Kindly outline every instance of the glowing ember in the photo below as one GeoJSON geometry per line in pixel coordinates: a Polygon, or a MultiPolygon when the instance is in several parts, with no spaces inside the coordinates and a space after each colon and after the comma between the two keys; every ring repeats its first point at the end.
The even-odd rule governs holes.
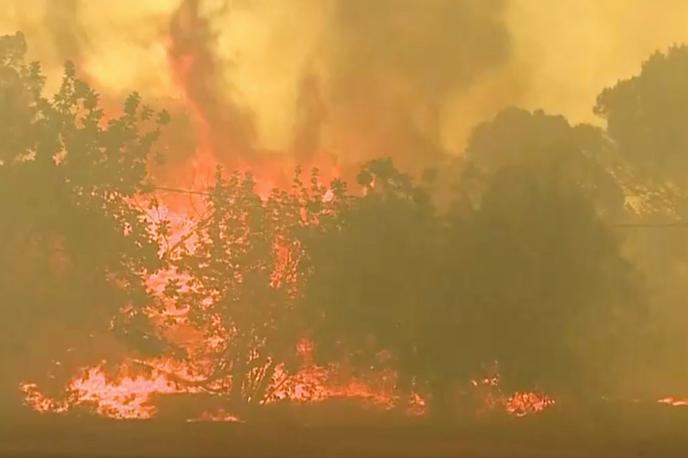
{"type": "Polygon", "coordinates": [[[509,414],[521,417],[530,414],[540,412],[551,406],[555,405],[555,400],[543,393],[529,392],[518,392],[511,395],[504,404],[505,409],[509,414]]]}
{"type": "Polygon", "coordinates": [[[688,398],[684,399],[679,399],[672,397],[667,397],[656,401],[659,403],[667,405],[674,407],[679,407],[688,406],[688,398]]]}
{"type": "Polygon", "coordinates": [[[35,383],[20,383],[20,389],[24,394],[25,403],[35,411],[41,413],[65,413],[70,409],[71,405],[66,401],[57,401],[49,398],[42,394],[35,383]]]}
{"type": "Polygon", "coordinates": [[[364,400],[370,404],[387,409],[394,407],[398,398],[394,386],[390,382],[391,378],[388,373],[378,377],[377,383],[367,383],[353,378],[343,383],[332,383],[328,381],[336,378],[336,368],[325,368],[317,366],[312,366],[303,369],[291,377],[286,374],[277,374],[277,388],[266,398],[266,403],[270,403],[285,400],[300,402],[316,402],[338,398],[351,398],[364,400]]]}
{"type": "Polygon", "coordinates": [[[508,395],[503,392],[500,387],[500,377],[495,368],[495,373],[490,376],[472,380],[470,385],[482,391],[482,401],[484,409],[489,410],[500,409],[513,416],[520,417],[541,412],[550,407],[554,406],[556,402],[553,398],[546,394],[541,392],[516,392],[508,395]]]}

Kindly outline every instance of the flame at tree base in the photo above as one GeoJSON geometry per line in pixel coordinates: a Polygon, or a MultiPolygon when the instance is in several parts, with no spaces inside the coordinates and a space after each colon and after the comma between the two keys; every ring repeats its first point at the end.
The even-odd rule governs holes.
{"type": "MultiPolygon", "coordinates": [[[[26,404],[38,413],[64,414],[81,408],[91,413],[108,418],[124,420],[146,420],[156,417],[159,409],[157,403],[164,396],[178,395],[207,396],[214,405],[210,407],[197,403],[206,409],[183,419],[190,422],[204,421],[221,422],[241,422],[241,418],[221,406],[224,396],[198,382],[204,379],[197,371],[176,360],[154,360],[148,361],[135,361],[141,368],[135,369],[133,364],[125,362],[119,365],[112,375],[108,374],[105,363],[83,369],[67,383],[63,396],[59,400],[43,394],[35,383],[24,382],[20,385],[26,404]]],[[[407,415],[420,416],[427,414],[427,403],[424,397],[415,391],[405,395],[396,387],[396,375],[390,371],[382,371],[367,380],[351,378],[341,382],[336,366],[328,367],[311,365],[289,375],[281,369],[276,372],[273,384],[266,397],[256,406],[287,402],[302,404],[311,404],[337,399],[347,399],[359,401],[363,407],[385,410],[400,409],[407,415]]],[[[496,384],[490,383],[488,387],[489,391],[482,397],[482,403],[489,410],[500,410],[514,416],[520,417],[540,412],[555,405],[555,400],[543,393],[522,392],[506,395],[499,390],[496,384]]],[[[225,394],[229,392],[229,382],[220,385],[225,394]]]]}
{"type": "MultiPolygon", "coordinates": [[[[199,412],[183,417],[186,421],[216,421],[235,422],[240,420],[225,403],[231,388],[231,378],[227,376],[208,382],[212,369],[212,358],[196,355],[190,348],[216,349],[225,342],[205,338],[203,333],[189,322],[186,309],[179,310],[165,297],[165,287],[171,279],[183,280],[184,276],[173,270],[149,274],[145,279],[146,287],[163,305],[164,310],[151,309],[146,311],[149,319],[170,340],[177,339],[189,352],[188,360],[182,361],[171,358],[130,359],[110,369],[106,362],[81,369],[67,382],[62,396],[55,398],[45,395],[35,383],[25,382],[20,385],[26,404],[36,412],[61,414],[80,409],[101,416],[114,419],[150,419],[158,416],[159,402],[162,398],[177,395],[207,396],[212,405],[199,412]],[[169,320],[175,324],[165,327],[160,324],[169,320]]],[[[313,364],[311,356],[312,345],[308,344],[298,352],[302,358],[302,368],[294,373],[287,373],[282,365],[278,365],[264,398],[252,404],[258,406],[280,402],[305,403],[316,403],[334,399],[349,399],[359,401],[362,406],[385,410],[397,409],[411,415],[425,415],[428,409],[426,399],[417,392],[403,392],[397,386],[397,374],[391,370],[380,370],[362,377],[343,377],[342,367],[336,364],[324,367],[313,364]]],[[[475,387],[487,386],[488,390],[482,401],[486,408],[500,410],[518,417],[542,411],[556,403],[549,396],[539,393],[515,393],[507,396],[498,389],[498,376],[473,383],[475,387]]],[[[156,231],[157,225],[167,225],[169,233],[161,247],[160,257],[164,257],[168,248],[182,245],[192,252],[197,241],[193,232],[194,220],[185,213],[176,213],[160,203],[150,206],[148,214],[152,232],[156,231]]],[[[289,251],[276,242],[276,265],[270,286],[274,288],[290,274],[286,267],[289,251]]]]}

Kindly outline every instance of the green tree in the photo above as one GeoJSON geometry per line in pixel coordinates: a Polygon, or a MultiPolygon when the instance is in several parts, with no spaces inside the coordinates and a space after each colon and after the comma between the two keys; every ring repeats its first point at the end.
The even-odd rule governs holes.
{"type": "Polygon", "coordinates": [[[423,385],[433,382],[447,371],[455,371],[456,367],[447,358],[455,348],[451,342],[437,342],[437,337],[450,339],[450,332],[431,335],[430,329],[446,318],[436,313],[436,260],[439,226],[427,191],[413,184],[411,179],[394,168],[390,160],[377,160],[365,165],[358,176],[358,183],[362,186],[363,196],[349,196],[328,221],[310,227],[302,238],[311,273],[304,279],[303,294],[308,321],[319,355],[326,360],[349,361],[356,367],[365,369],[380,364],[379,358],[385,354],[392,358],[385,362],[400,370],[401,382],[407,385],[415,379],[423,385]]]}
{"type": "MultiPolygon", "coordinates": [[[[628,369],[631,360],[638,360],[644,302],[642,279],[623,256],[619,233],[607,225],[626,218],[625,190],[616,173],[619,168],[614,146],[601,129],[586,125],[572,127],[564,117],[510,108],[475,129],[466,150],[466,162],[458,189],[471,202],[451,217],[446,263],[462,258],[470,267],[459,272],[461,277],[448,284],[463,285],[454,295],[462,300],[469,320],[467,331],[485,335],[473,335],[471,346],[482,353],[481,360],[498,360],[504,383],[516,389],[542,388],[557,393],[580,394],[584,389],[596,394],[620,382],[622,366],[628,369]]],[[[451,275],[451,267],[443,269],[451,275]]]]}
{"type": "Polygon", "coordinates": [[[436,214],[425,190],[394,169],[390,161],[373,161],[358,175],[364,196],[351,198],[327,225],[312,226],[303,242],[311,270],[304,287],[304,299],[317,348],[328,359],[347,358],[362,368],[376,363],[376,356],[385,351],[404,382],[413,382],[431,396],[431,410],[441,419],[452,413],[455,392],[497,361],[505,388],[527,390],[540,388],[556,395],[602,394],[620,379],[624,364],[635,357],[640,340],[631,338],[642,314],[642,290],[632,266],[621,256],[616,234],[605,224],[587,188],[582,186],[578,176],[547,161],[526,160],[521,165],[514,161],[486,173],[480,187],[471,186],[472,205],[446,215],[436,214]]]}
{"type": "Polygon", "coordinates": [[[74,66],[68,62],[59,92],[50,97],[43,94],[44,80],[38,63],[25,63],[26,44],[22,33],[0,37],[0,192],[0,291],[4,313],[0,333],[0,359],[6,363],[3,381],[17,383],[6,375],[16,363],[40,365],[41,357],[58,342],[68,343],[75,336],[107,328],[114,313],[121,307],[145,303],[142,274],[158,266],[157,246],[146,224],[143,211],[134,204],[134,197],[151,190],[146,178],[146,164],[161,125],[166,121],[166,113],[157,113],[142,105],[136,93],[127,98],[120,116],[106,116],[99,104],[99,96],[85,83],[77,78],[74,66]]]}
{"type": "Polygon", "coordinates": [[[688,183],[688,132],[685,126],[688,113],[688,86],[685,81],[688,76],[688,45],[671,47],[666,53],[656,52],[643,64],[639,75],[623,80],[601,92],[593,111],[606,120],[608,136],[616,143],[619,152],[640,174],[661,184],[666,181],[685,187],[688,183]]]}
{"type": "Polygon", "coordinates": [[[576,187],[579,191],[590,198],[599,214],[609,220],[618,219],[624,210],[624,193],[610,169],[613,159],[613,148],[601,129],[585,124],[571,126],[563,116],[549,115],[539,110],[532,112],[516,108],[509,108],[500,112],[493,120],[480,124],[474,129],[465,152],[465,163],[461,186],[463,192],[477,201],[494,174],[510,166],[530,166],[538,168],[542,172],[540,176],[547,177],[553,174],[565,177],[566,183],[576,187]]]}
{"type": "Polygon", "coordinates": [[[456,217],[452,222],[445,255],[444,275],[449,276],[449,309],[464,311],[462,329],[469,333],[467,341],[479,362],[496,360],[505,386],[517,390],[542,389],[556,395],[600,394],[620,381],[623,365],[638,356],[639,340],[632,338],[642,316],[642,289],[634,269],[621,255],[617,235],[598,217],[591,199],[560,175],[552,174],[550,169],[530,166],[511,166],[494,174],[481,197],[479,207],[469,214],[456,217]],[[453,267],[462,262],[464,267],[453,267]]]}
{"type": "MultiPolygon", "coordinates": [[[[608,135],[613,141],[624,168],[620,178],[632,205],[627,219],[640,224],[685,221],[688,217],[688,131],[686,127],[688,112],[688,45],[672,46],[665,52],[656,51],[642,64],[639,74],[620,81],[599,93],[594,112],[606,121],[608,135]]],[[[646,385],[657,389],[654,395],[681,390],[688,380],[688,368],[675,362],[683,360],[688,356],[685,333],[688,317],[684,304],[688,282],[688,252],[686,242],[686,231],[682,228],[656,228],[629,232],[625,241],[626,249],[646,278],[651,298],[652,326],[654,330],[653,344],[645,357],[654,361],[651,370],[647,370],[646,385]]]]}

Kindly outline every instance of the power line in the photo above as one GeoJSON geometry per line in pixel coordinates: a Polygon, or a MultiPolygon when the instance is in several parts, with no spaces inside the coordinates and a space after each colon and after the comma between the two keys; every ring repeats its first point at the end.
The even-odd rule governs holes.
{"type": "MultiPolygon", "coordinates": [[[[638,228],[636,229],[671,228],[688,228],[688,221],[678,221],[680,222],[646,223],[610,223],[609,226],[622,229],[631,229],[638,228]]],[[[212,194],[208,192],[177,188],[170,187],[154,186],[153,189],[158,191],[178,193],[194,195],[211,196],[212,194]]]]}
{"type": "Polygon", "coordinates": [[[157,186],[153,186],[152,189],[159,191],[179,193],[197,195],[211,196],[211,193],[200,191],[191,190],[175,188],[157,186]]]}

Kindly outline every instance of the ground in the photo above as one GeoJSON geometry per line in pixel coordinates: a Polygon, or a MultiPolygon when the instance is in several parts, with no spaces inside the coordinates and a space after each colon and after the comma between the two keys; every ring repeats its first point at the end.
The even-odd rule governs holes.
{"type": "Polygon", "coordinates": [[[316,415],[310,415],[311,425],[300,424],[277,415],[249,423],[190,423],[175,421],[112,421],[86,416],[55,417],[30,414],[0,422],[0,456],[27,457],[139,457],[154,458],[171,457],[352,458],[420,457],[535,458],[688,458],[688,409],[649,405],[643,406],[630,406],[601,408],[585,417],[577,413],[553,410],[530,418],[510,418],[499,416],[464,421],[459,425],[433,425],[425,421],[389,421],[380,416],[363,412],[360,421],[350,417],[348,421],[324,421],[316,415]],[[365,422],[366,415],[375,420],[365,422]]]}

